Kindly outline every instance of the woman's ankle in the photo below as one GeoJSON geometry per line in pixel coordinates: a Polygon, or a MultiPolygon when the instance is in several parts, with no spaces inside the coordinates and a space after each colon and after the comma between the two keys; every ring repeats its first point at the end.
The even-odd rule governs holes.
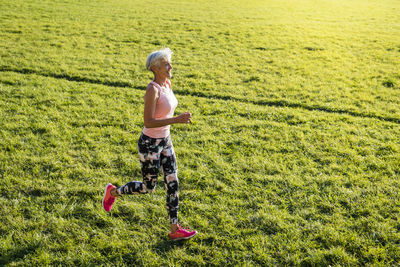
{"type": "Polygon", "coordinates": [[[110,192],[111,196],[116,197],[120,196],[119,195],[116,188],[112,189],[110,192]]]}
{"type": "Polygon", "coordinates": [[[170,229],[171,227],[171,233],[174,233],[179,229],[178,224],[171,224],[170,229]]]}

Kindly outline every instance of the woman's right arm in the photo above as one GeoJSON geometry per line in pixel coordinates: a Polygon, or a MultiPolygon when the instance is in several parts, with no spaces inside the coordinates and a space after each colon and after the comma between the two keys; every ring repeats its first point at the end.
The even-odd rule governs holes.
{"type": "Polygon", "coordinates": [[[164,119],[155,119],[154,117],[156,105],[159,96],[157,88],[151,85],[146,89],[146,93],[144,97],[145,104],[144,111],[144,126],[147,128],[153,128],[160,127],[177,123],[189,123],[191,118],[190,112],[183,113],[178,116],[170,118],[164,119]]]}

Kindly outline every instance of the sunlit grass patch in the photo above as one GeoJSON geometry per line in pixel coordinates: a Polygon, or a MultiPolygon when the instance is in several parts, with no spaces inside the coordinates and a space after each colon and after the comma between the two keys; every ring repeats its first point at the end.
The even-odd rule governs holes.
{"type": "Polygon", "coordinates": [[[207,2],[183,1],[160,3],[156,10],[152,1],[1,1],[0,28],[0,176],[0,265],[185,265],[396,265],[399,261],[400,224],[398,203],[400,166],[399,65],[398,3],[394,1],[249,1],[221,1],[207,2]],[[141,178],[136,143],[142,129],[143,93],[152,76],[144,69],[144,61],[149,52],[165,46],[172,48],[174,66],[172,84],[179,102],[177,113],[189,110],[194,115],[190,125],[172,125],[172,136],[178,160],[180,187],[180,217],[183,225],[197,230],[199,234],[188,242],[173,243],[167,238],[168,228],[164,184],[161,178],[153,195],[121,197],[109,215],[101,207],[103,187],[108,181],[118,185],[141,178]]]}

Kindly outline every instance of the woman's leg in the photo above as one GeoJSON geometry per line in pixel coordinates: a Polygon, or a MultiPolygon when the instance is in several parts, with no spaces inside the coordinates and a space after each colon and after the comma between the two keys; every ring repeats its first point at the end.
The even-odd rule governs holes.
{"type": "Polygon", "coordinates": [[[167,192],[166,203],[166,207],[168,211],[172,231],[176,230],[178,222],[178,217],[179,195],[178,191],[179,187],[179,183],[177,175],[177,164],[175,155],[174,150],[170,136],[166,138],[166,143],[161,153],[161,165],[163,172],[164,176],[164,180],[167,192]]]}
{"type": "Polygon", "coordinates": [[[142,173],[143,182],[137,181],[130,182],[116,189],[116,193],[119,195],[124,194],[141,194],[152,193],[154,190],[156,185],[158,173],[160,168],[160,154],[163,148],[163,143],[166,143],[161,139],[151,138],[142,134],[139,140],[138,145],[138,150],[142,173]]]}
{"type": "Polygon", "coordinates": [[[170,238],[175,241],[183,239],[187,239],[191,238],[197,234],[197,231],[193,231],[182,228],[178,223],[178,215],[179,195],[178,191],[179,187],[179,183],[177,175],[177,166],[176,159],[172,143],[170,136],[166,139],[166,144],[161,154],[161,164],[164,175],[164,179],[167,191],[167,207],[169,215],[170,221],[171,232],[169,234],[170,238]]]}

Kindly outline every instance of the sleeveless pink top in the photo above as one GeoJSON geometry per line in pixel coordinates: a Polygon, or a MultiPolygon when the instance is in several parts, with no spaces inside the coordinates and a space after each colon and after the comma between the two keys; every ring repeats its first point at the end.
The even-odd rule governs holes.
{"type": "MultiPolygon", "coordinates": [[[[168,87],[163,87],[153,81],[148,84],[151,84],[157,88],[159,92],[159,97],[157,101],[155,110],[154,119],[164,119],[173,117],[175,109],[177,106],[178,102],[171,88],[171,84],[169,80],[167,80],[168,87]]],[[[164,138],[170,135],[170,125],[154,128],[148,128],[144,127],[143,134],[153,138],[164,138]]]]}

